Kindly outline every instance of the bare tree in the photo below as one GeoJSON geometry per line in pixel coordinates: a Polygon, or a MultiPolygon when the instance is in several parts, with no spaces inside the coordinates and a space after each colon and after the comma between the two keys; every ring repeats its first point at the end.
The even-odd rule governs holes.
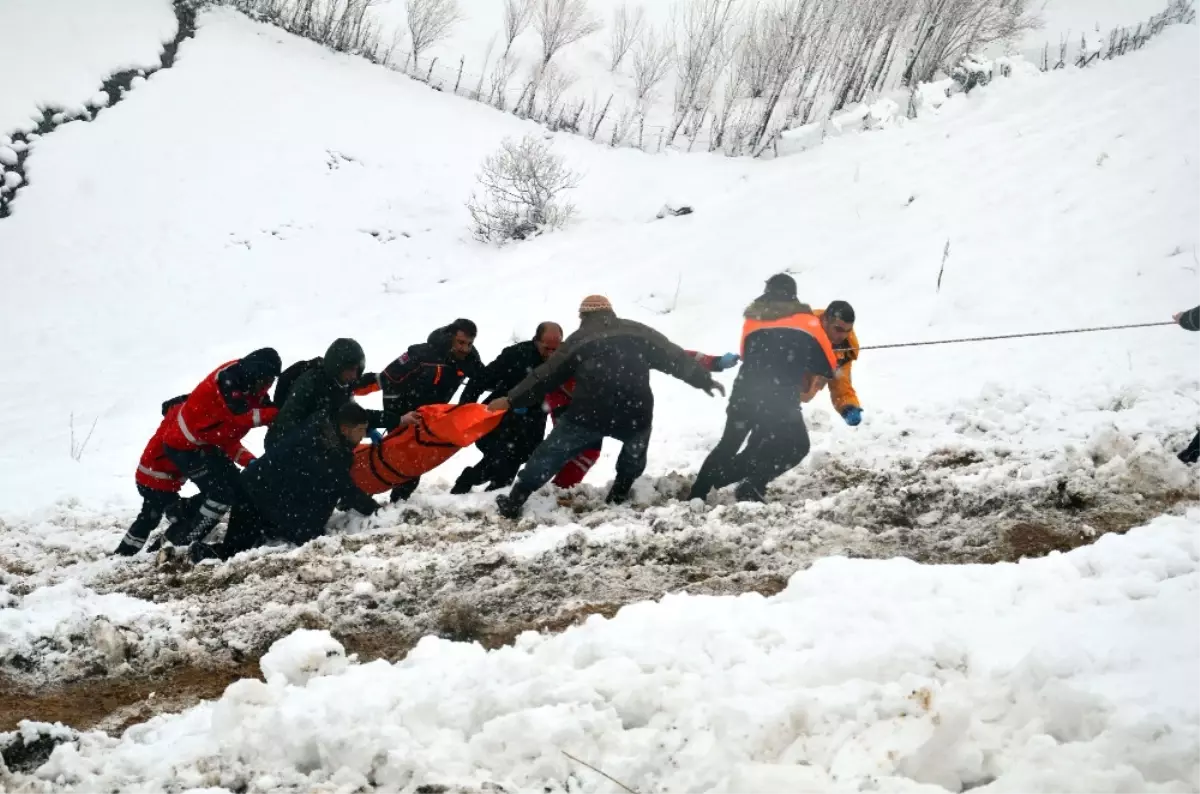
{"type": "Polygon", "coordinates": [[[1037,28],[1041,22],[1030,11],[1030,0],[921,0],[915,26],[916,36],[904,73],[904,84],[911,86],[931,79],[940,68],[952,66],[978,47],[996,41],[1011,39],[1021,32],[1037,28]]]}
{"type": "Polygon", "coordinates": [[[415,67],[422,51],[447,37],[454,26],[463,19],[456,0],[407,0],[407,20],[411,38],[412,60],[415,67]]]}
{"type": "Polygon", "coordinates": [[[535,4],[533,24],[542,39],[543,54],[542,63],[543,67],[550,62],[554,55],[563,48],[580,40],[602,28],[602,24],[593,17],[588,9],[586,0],[533,0],[535,4]]]}
{"type": "Polygon", "coordinates": [[[505,138],[499,151],[486,158],[477,179],[483,190],[483,197],[473,194],[466,204],[472,219],[472,234],[481,242],[503,242],[515,239],[521,240],[545,230],[561,227],[574,212],[574,206],[559,200],[560,193],[578,186],[581,177],[567,168],[561,158],[553,153],[547,141],[527,134],[520,142],[505,138]]]}
{"type": "Polygon", "coordinates": [[[543,86],[543,93],[545,104],[545,108],[542,120],[547,121],[554,116],[556,108],[565,92],[576,81],[576,76],[560,69],[555,65],[548,65],[540,81],[543,86]]]}
{"type": "Polygon", "coordinates": [[[727,36],[738,0],[679,0],[686,5],[674,7],[673,12],[676,35],[675,57],[679,78],[676,89],[675,114],[667,140],[671,143],[693,110],[705,101],[705,95],[710,92],[718,71],[717,63],[727,46],[727,36]]]}
{"type": "Polygon", "coordinates": [[[504,0],[504,31],[506,39],[506,45],[503,56],[507,57],[515,40],[525,29],[529,24],[533,9],[531,0],[504,0]]]}
{"type": "Polygon", "coordinates": [[[645,22],[645,8],[639,5],[631,11],[627,3],[622,3],[614,9],[613,25],[610,29],[610,71],[615,72],[629,50],[634,41],[638,39],[645,22]]]}
{"type": "Polygon", "coordinates": [[[645,102],[654,89],[665,77],[670,68],[673,51],[671,42],[666,37],[660,38],[652,28],[646,30],[632,47],[632,66],[637,102],[645,102]]]}
{"type": "Polygon", "coordinates": [[[518,64],[515,58],[506,56],[500,58],[491,72],[488,103],[500,110],[506,110],[508,86],[517,68],[518,64]]]}

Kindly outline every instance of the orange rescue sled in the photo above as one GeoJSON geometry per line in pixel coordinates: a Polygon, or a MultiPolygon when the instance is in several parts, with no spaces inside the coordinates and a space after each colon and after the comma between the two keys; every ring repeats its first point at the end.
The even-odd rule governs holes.
{"type": "Polygon", "coordinates": [[[461,405],[434,404],[416,409],[421,418],[416,424],[397,429],[387,434],[379,444],[361,445],[356,449],[351,474],[354,483],[367,494],[378,494],[424,474],[444,462],[460,449],[472,444],[498,426],[505,412],[489,412],[484,404],[468,403],[461,405]]]}

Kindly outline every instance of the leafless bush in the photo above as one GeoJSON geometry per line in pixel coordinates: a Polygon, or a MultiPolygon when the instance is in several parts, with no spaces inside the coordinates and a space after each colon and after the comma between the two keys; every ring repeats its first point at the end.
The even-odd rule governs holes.
{"type": "Polygon", "coordinates": [[[738,0],[680,0],[684,5],[676,5],[673,10],[676,41],[674,50],[679,78],[676,89],[675,114],[667,140],[673,141],[689,115],[704,104],[719,71],[718,63],[727,47],[727,38],[738,0]]]}
{"type": "Polygon", "coordinates": [[[631,11],[627,3],[622,3],[614,9],[613,25],[610,29],[610,71],[616,71],[635,40],[637,40],[645,23],[645,8],[639,5],[631,11]]]}
{"type": "Polygon", "coordinates": [[[548,64],[556,53],[563,48],[580,40],[602,28],[602,24],[593,18],[587,6],[586,0],[532,0],[535,2],[533,24],[542,39],[542,65],[548,64]]]}
{"type": "Polygon", "coordinates": [[[69,418],[70,440],[70,452],[71,458],[77,462],[81,461],[85,450],[95,429],[98,422],[98,416],[94,420],[87,434],[81,441],[77,441],[74,422],[74,415],[72,412],[69,418]]]}
{"type": "Polygon", "coordinates": [[[547,229],[561,228],[575,211],[573,205],[558,200],[561,192],[578,187],[580,176],[567,168],[561,158],[553,153],[546,141],[528,134],[520,142],[505,138],[500,150],[486,158],[477,179],[484,195],[473,194],[467,204],[472,221],[472,232],[477,241],[502,243],[514,239],[521,240],[547,229]]]}
{"type": "Polygon", "coordinates": [[[552,64],[547,66],[539,81],[542,85],[545,108],[542,118],[547,121],[554,116],[560,101],[565,92],[576,80],[576,76],[560,69],[552,64]]]}
{"type": "Polygon", "coordinates": [[[463,18],[456,0],[407,0],[407,21],[411,39],[411,54],[414,67],[418,63],[421,52],[447,37],[455,25],[463,18]]]}
{"type": "Polygon", "coordinates": [[[515,74],[518,64],[517,60],[508,55],[499,59],[491,72],[488,103],[501,110],[507,110],[507,93],[509,84],[515,74]]]}
{"type": "Polygon", "coordinates": [[[236,0],[233,6],[255,19],[271,23],[292,33],[317,42],[337,51],[364,55],[374,60],[379,60],[379,28],[368,16],[369,9],[377,4],[379,0],[236,0]]]}
{"type": "Polygon", "coordinates": [[[504,0],[504,32],[506,39],[506,45],[503,56],[507,57],[515,40],[525,29],[528,25],[533,11],[532,0],[504,0]]]}
{"type": "Polygon", "coordinates": [[[641,103],[647,100],[653,90],[665,77],[670,68],[673,54],[672,43],[665,37],[661,37],[651,28],[644,31],[632,48],[632,67],[637,101],[641,103]]]}

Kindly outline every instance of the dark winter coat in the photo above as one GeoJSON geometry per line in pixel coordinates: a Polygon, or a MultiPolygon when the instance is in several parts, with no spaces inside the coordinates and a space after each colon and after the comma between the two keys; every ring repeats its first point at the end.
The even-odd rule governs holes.
{"type": "Polygon", "coordinates": [[[809,307],[796,300],[779,300],[764,295],[750,304],[745,311],[742,345],[742,363],[732,389],[729,402],[729,411],[781,413],[800,410],[801,397],[810,386],[814,376],[832,378],[837,365],[836,358],[827,336],[809,307]]]}
{"type": "MultiPolygon", "coordinates": [[[[505,395],[544,362],[533,341],[525,341],[504,348],[498,357],[484,368],[480,375],[470,380],[463,393],[461,402],[476,402],[485,392],[498,397],[505,395]]],[[[477,446],[484,452],[507,445],[522,449],[531,449],[545,435],[546,413],[539,409],[520,414],[509,412],[496,429],[477,442],[477,446]]]]}
{"type": "Polygon", "coordinates": [[[1188,311],[1181,314],[1180,321],[1181,328],[1191,331],[1200,331],[1200,305],[1188,311]]]}
{"type": "Polygon", "coordinates": [[[384,408],[381,427],[394,428],[403,415],[425,405],[449,403],[465,378],[474,379],[482,374],[484,367],[478,352],[473,348],[465,359],[456,359],[451,351],[453,334],[445,326],[432,332],[425,343],[411,346],[406,352],[387,366],[377,377],[383,396],[384,408]]]}
{"type": "Polygon", "coordinates": [[[622,440],[652,425],[654,399],[650,384],[650,370],[660,370],[699,389],[710,390],[714,383],[710,374],[692,357],[657,331],[639,323],[619,318],[613,312],[597,311],[583,315],[579,329],[569,336],[555,354],[507,394],[513,408],[539,406],[547,393],[575,377],[573,398],[563,419],[622,440]]]}
{"type": "Polygon", "coordinates": [[[341,435],[330,416],[319,412],[267,452],[240,476],[243,489],[258,511],[276,527],[283,538],[301,544],[321,535],[336,506],[343,500],[360,512],[371,513],[377,504],[353,484],[350,474],[354,447],[341,435]]]}
{"type": "MultiPolygon", "coordinates": [[[[339,379],[341,372],[352,367],[358,367],[361,375],[362,359],[361,347],[356,349],[331,347],[319,364],[305,372],[295,381],[279,411],[267,432],[264,444],[267,449],[271,449],[280,443],[289,433],[301,426],[315,414],[322,413],[334,417],[339,409],[353,398],[353,390],[359,383],[343,384],[339,379]]],[[[383,427],[382,411],[368,411],[368,422],[371,427],[383,427]]]]}

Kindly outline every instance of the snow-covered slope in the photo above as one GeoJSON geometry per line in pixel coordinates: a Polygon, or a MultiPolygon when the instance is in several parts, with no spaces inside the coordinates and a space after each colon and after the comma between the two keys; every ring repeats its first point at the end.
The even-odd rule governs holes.
{"type": "MultiPolygon", "coordinates": [[[[549,318],[569,325],[581,295],[606,291],[623,314],[652,323],[683,344],[721,353],[736,346],[741,308],[772,271],[790,269],[813,304],[844,297],[857,305],[863,344],[1164,319],[1195,301],[1198,194],[1196,28],[1169,29],[1154,45],[1098,69],[1007,79],[903,126],[830,140],[818,151],[772,163],[604,150],[570,135],[555,136],[555,146],[585,177],[575,197],[581,216],[568,231],[497,251],[469,240],[465,208],[478,162],[505,137],[539,129],[222,11],[206,14],[175,68],[159,73],[117,110],[47,137],[27,162],[31,183],[0,230],[6,288],[0,297],[3,349],[5,509],[35,508],[62,496],[133,498],[131,473],[164,399],[190,388],[217,363],[269,343],[289,360],[316,355],[337,335],[358,337],[375,369],[456,315],[476,319],[485,358],[549,318]],[[654,214],[666,199],[695,206],[695,215],[654,221],[654,214]],[[70,456],[72,413],[76,447],[97,423],[78,463],[70,456]],[[947,242],[949,251],[940,292],[935,285],[947,242]]],[[[868,421],[855,431],[834,424],[816,437],[818,448],[892,447],[897,433],[925,435],[958,403],[991,393],[1030,407],[1003,419],[1013,440],[1034,440],[1022,430],[1044,410],[1062,417],[1036,432],[1041,441],[1074,427],[1086,435],[1121,418],[1096,409],[1114,401],[1145,406],[1145,421],[1122,432],[1178,444],[1194,422],[1195,338],[1167,329],[865,354],[855,370],[868,421]]],[[[664,381],[650,471],[694,466],[720,431],[722,402],[664,381]]]]}
{"type": "Polygon", "coordinates": [[[97,99],[103,81],[112,73],[124,68],[157,68],[162,44],[176,33],[176,21],[170,0],[98,0],[82,4],[73,0],[6,0],[0,6],[0,135],[33,130],[41,119],[43,109],[50,107],[75,115],[89,105],[104,105],[108,99],[97,99]]]}
{"type": "MultiPolygon", "coordinates": [[[[717,353],[736,348],[741,309],[771,272],[790,270],[814,305],[845,297],[856,305],[863,344],[1162,320],[1199,299],[1200,129],[1196,27],[1171,28],[1140,51],[1090,70],[1016,75],[922,114],[771,162],[606,150],[566,134],[551,140],[584,179],[574,198],[581,215],[564,231],[498,250],[471,241],[464,207],[480,160],[505,137],[543,130],[219,10],[204,13],[177,61],[94,122],[69,124],[37,142],[26,164],[31,181],[0,226],[0,439],[0,668],[14,683],[151,672],[182,663],[224,663],[308,622],[346,634],[370,629],[408,638],[435,632],[452,602],[506,627],[579,608],[659,597],[664,591],[746,592],[802,570],[777,597],[676,595],[550,638],[529,635],[498,653],[429,638],[402,664],[347,665],[330,639],[297,633],[261,661],[270,683],[239,682],[218,702],[134,728],[118,740],[90,733],[61,750],[34,776],[0,779],[5,790],[295,790],[461,784],[468,790],[612,790],[613,785],[561,755],[569,751],[643,791],[654,790],[1193,790],[1197,782],[1197,510],[1059,557],[987,568],[843,559],[903,556],[939,562],[1009,559],[1115,528],[1123,529],[1197,491],[1197,476],[1173,458],[1196,428],[1198,336],[1172,328],[864,353],[854,372],[867,420],[848,429],[821,398],[807,410],[815,451],[764,506],[690,506],[673,498],[720,433],[724,404],[662,378],[650,469],[632,509],[599,507],[600,490],[583,489],[578,513],[537,497],[530,521],[515,528],[492,520],[492,495],[447,496],[445,482],[477,454],[468,450],[426,480],[409,505],[336,522],[335,534],[296,551],[264,550],[177,576],[107,555],[133,514],[132,471],[164,399],[189,389],[217,363],[268,344],[288,361],[319,354],[335,336],[358,337],[375,369],[454,316],[475,318],[485,359],[547,318],[570,326],[580,297],[604,291],[622,314],[651,323],[683,344],[717,353]],[[694,215],[653,219],[665,201],[693,205],[694,215]]],[[[602,487],[614,456],[612,447],[588,483],[602,487]]],[[[32,86],[25,101],[70,101],[32,86]]]]}

